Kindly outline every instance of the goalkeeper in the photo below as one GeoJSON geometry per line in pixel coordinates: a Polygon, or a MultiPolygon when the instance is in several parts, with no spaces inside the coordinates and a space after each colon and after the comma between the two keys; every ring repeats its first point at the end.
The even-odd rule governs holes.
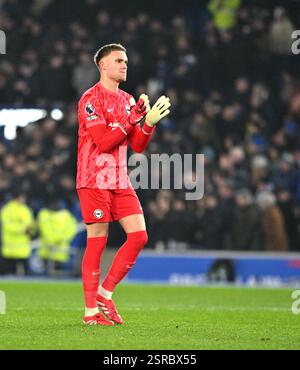
{"type": "Polygon", "coordinates": [[[78,146],[77,177],[76,185],[83,218],[87,228],[87,244],[82,263],[82,274],[85,303],[84,323],[90,325],[109,325],[122,324],[123,320],[117,311],[112,296],[116,286],[129,272],[148,239],[142,207],[127,175],[126,158],[123,154],[129,144],[134,151],[141,152],[146,148],[150,141],[157,123],[163,118],[169,114],[170,103],[169,98],[163,96],[158,99],[151,109],[147,95],[142,94],[136,104],[133,96],[118,88],[121,82],[126,81],[128,61],[125,48],[119,44],[108,44],[98,50],[94,57],[94,61],[100,73],[100,81],[84,93],[78,104],[79,135],[78,146]],[[108,236],[109,223],[113,221],[118,221],[127,235],[127,239],[117,252],[108,273],[99,287],[101,256],[106,245],[108,236]]]}

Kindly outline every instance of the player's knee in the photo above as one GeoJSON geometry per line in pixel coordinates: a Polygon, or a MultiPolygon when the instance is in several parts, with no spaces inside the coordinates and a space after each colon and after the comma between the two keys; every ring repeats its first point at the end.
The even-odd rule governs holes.
{"type": "Polygon", "coordinates": [[[104,237],[108,236],[108,223],[94,223],[92,224],[88,224],[87,227],[87,234],[88,238],[91,238],[104,237]]]}
{"type": "Polygon", "coordinates": [[[147,231],[139,231],[139,232],[127,234],[127,238],[132,240],[137,249],[141,249],[140,250],[147,244],[148,240],[148,236],[147,231]]]}
{"type": "Polygon", "coordinates": [[[148,241],[148,235],[146,231],[145,231],[141,234],[140,241],[140,242],[143,248],[147,243],[148,241]]]}

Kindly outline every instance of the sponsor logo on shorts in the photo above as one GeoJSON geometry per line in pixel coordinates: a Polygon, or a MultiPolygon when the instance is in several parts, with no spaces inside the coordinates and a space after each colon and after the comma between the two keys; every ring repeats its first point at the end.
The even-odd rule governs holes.
{"type": "Polygon", "coordinates": [[[104,214],[102,210],[100,209],[95,209],[93,213],[95,217],[95,218],[99,219],[103,217],[104,214]]]}

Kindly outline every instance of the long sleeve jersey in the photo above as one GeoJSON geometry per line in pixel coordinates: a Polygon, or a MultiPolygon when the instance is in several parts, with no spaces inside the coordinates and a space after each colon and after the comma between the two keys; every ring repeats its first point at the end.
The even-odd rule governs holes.
{"type": "Polygon", "coordinates": [[[85,92],[79,101],[78,108],[78,120],[79,124],[78,137],[77,178],[76,188],[109,189],[117,189],[120,185],[120,181],[124,185],[124,181],[128,181],[127,168],[127,145],[129,144],[134,151],[141,152],[146,148],[151,139],[154,129],[145,123],[142,128],[139,124],[134,126],[129,124],[128,120],[131,107],[135,104],[135,100],[131,95],[120,89],[116,92],[112,92],[103,87],[99,82],[85,92]]]}

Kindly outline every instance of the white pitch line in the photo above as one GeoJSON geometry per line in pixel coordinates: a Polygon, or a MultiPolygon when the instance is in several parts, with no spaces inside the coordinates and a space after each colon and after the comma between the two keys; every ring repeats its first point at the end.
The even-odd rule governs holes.
{"type": "MultiPolygon", "coordinates": [[[[216,312],[255,312],[260,311],[269,312],[267,311],[274,312],[289,312],[291,308],[269,307],[247,307],[243,306],[239,307],[215,306],[204,307],[193,305],[184,305],[182,306],[168,306],[164,307],[138,306],[121,306],[123,310],[143,311],[141,310],[148,311],[171,310],[171,311],[182,310],[182,311],[191,310],[207,311],[216,312]]],[[[46,307],[44,308],[40,307],[35,309],[27,308],[29,307],[18,307],[14,310],[20,311],[24,311],[28,310],[33,311],[47,311],[51,310],[64,311],[83,311],[83,308],[50,307],[46,307]]]]}

